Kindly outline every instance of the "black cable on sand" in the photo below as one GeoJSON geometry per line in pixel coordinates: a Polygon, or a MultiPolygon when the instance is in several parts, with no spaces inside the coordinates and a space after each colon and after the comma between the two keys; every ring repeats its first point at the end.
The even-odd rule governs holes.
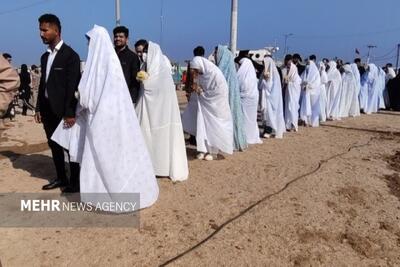
{"type": "Polygon", "coordinates": [[[331,160],[344,155],[348,153],[353,149],[367,146],[377,137],[371,137],[367,143],[359,145],[355,144],[349,147],[346,151],[332,156],[326,159],[320,160],[317,167],[313,170],[306,173],[302,175],[297,177],[286,184],[283,188],[276,192],[265,196],[242,211],[237,215],[229,219],[216,228],[215,231],[210,234],[205,238],[201,241],[196,244],[185,251],[172,258],[161,264],[158,266],[166,266],[174,262],[179,259],[198,248],[210,240],[229,224],[230,224],[243,216],[251,210],[262,203],[271,198],[285,191],[291,185],[302,179],[315,173],[320,170],[323,165],[327,163],[331,160]]]}

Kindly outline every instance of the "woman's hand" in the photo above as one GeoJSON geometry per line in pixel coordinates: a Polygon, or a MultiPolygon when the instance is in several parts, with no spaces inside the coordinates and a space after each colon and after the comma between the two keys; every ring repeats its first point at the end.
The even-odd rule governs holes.
{"type": "Polygon", "coordinates": [[[199,96],[202,92],[202,88],[196,83],[193,83],[192,86],[192,90],[198,94],[199,96]]]}

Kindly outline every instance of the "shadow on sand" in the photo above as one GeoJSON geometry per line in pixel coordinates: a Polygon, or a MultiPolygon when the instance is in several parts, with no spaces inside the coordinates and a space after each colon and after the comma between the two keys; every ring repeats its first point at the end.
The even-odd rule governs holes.
{"type": "Polygon", "coordinates": [[[8,150],[4,151],[0,151],[0,158],[7,158],[12,162],[13,168],[25,171],[29,173],[31,177],[42,179],[49,181],[55,178],[55,170],[53,170],[53,166],[54,166],[52,158],[48,156],[39,154],[29,154],[29,155],[17,153],[13,151],[8,150]]]}

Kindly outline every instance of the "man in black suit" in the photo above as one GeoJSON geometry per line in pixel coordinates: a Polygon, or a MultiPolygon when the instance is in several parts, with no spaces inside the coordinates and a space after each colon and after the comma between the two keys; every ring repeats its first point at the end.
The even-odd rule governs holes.
{"type": "Polygon", "coordinates": [[[362,63],[361,58],[357,58],[353,60],[355,61],[354,62],[357,66],[360,73],[360,76],[364,76],[363,75],[366,71],[366,70],[363,64],[362,63]]]}
{"type": "Polygon", "coordinates": [[[51,150],[57,174],[57,178],[46,185],[41,189],[46,190],[62,187],[63,192],[79,192],[79,163],[70,163],[70,177],[69,182],[66,176],[64,161],[64,149],[50,138],[62,120],[66,128],[72,127],[75,123],[75,111],[77,103],[75,96],[80,78],[80,59],[77,53],[63,42],[61,38],[61,25],[58,17],[52,14],[44,14],[39,19],[40,35],[44,44],[48,45],[47,52],[42,55],[41,60],[41,77],[36,108],[35,119],[37,123],[43,123],[49,146],[51,150]]]}
{"type": "Polygon", "coordinates": [[[297,54],[293,54],[292,58],[292,62],[296,65],[298,72],[298,74],[300,77],[306,68],[306,66],[301,64],[302,63],[302,59],[300,55],[296,53],[297,54]]]}
{"type": "Polygon", "coordinates": [[[119,26],[114,28],[113,32],[114,36],[114,41],[115,49],[120,61],[126,82],[128,86],[129,90],[133,103],[136,103],[140,86],[140,83],[136,79],[137,74],[140,70],[140,61],[137,55],[131,50],[129,48],[127,44],[129,35],[129,29],[123,26],[119,26]]]}

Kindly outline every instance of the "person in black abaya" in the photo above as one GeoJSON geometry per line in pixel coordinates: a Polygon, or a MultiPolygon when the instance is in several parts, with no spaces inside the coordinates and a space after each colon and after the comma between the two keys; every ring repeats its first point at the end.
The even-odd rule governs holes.
{"type": "Polygon", "coordinates": [[[32,106],[30,106],[29,101],[29,100],[31,96],[31,88],[30,86],[31,80],[26,63],[21,65],[20,82],[21,80],[19,91],[19,96],[22,101],[23,99],[23,108],[22,115],[26,116],[27,114],[27,110],[28,108],[33,110],[32,106]]]}
{"type": "Polygon", "coordinates": [[[400,74],[398,74],[395,78],[389,81],[387,85],[388,89],[389,96],[391,107],[391,109],[396,111],[400,111],[400,74]]]}

